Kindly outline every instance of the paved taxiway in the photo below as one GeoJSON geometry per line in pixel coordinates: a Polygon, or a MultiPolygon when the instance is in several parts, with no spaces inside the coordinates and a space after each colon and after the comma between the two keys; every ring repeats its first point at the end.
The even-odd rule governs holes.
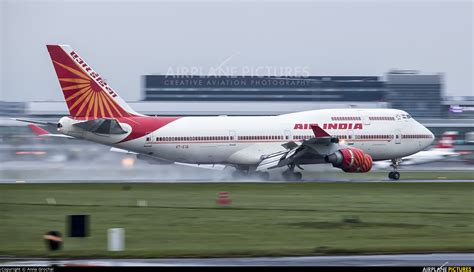
{"type": "Polygon", "coordinates": [[[196,258],[166,259],[72,259],[66,260],[30,259],[18,259],[13,261],[9,261],[0,259],[0,266],[50,266],[54,265],[61,266],[82,266],[86,265],[95,266],[428,266],[432,267],[449,266],[474,266],[474,253],[439,253],[435,254],[405,254],[383,255],[362,255],[340,256],[318,256],[296,257],[266,257],[244,258],[204,258],[200,259],[196,258]]]}

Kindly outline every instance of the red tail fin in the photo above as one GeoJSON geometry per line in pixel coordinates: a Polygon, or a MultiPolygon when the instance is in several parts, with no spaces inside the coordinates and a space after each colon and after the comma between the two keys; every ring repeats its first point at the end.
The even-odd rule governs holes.
{"type": "Polygon", "coordinates": [[[71,116],[92,119],[106,117],[127,117],[139,114],[133,111],[104,80],[101,76],[97,73],[70,47],[66,45],[46,45],[51,58],[58,78],[71,116]]]}
{"type": "Polygon", "coordinates": [[[447,131],[445,132],[444,132],[442,137],[438,142],[436,146],[436,148],[453,148],[455,139],[458,134],[458,132],[452,131],[447,131]]]}

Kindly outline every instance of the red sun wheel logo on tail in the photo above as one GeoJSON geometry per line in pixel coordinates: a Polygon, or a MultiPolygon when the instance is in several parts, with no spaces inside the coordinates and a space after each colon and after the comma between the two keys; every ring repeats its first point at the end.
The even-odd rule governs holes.
{"type": "Polygon", "coordinates": [[[69,47],[63,48],[57,45],[48,45],[47,47],[49,52],[63,92],[71,117],[88,119],[105,118],[113,118],[134,116],[133,111],[127,105],[103,79],[99,74],[94,71],[69,47]]]}

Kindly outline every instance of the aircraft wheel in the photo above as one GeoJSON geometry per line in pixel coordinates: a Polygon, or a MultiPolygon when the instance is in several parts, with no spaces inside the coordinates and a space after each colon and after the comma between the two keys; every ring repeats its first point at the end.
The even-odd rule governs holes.
{"type": "Polygon", "coordinates": [[[399,180],[400,178],[400,173],[398,172],[394,172],[392,176],[394,180],[399,180]]]}
{"type": "Polygon", "coordinates": [[[292,177],[292,173],[288,171],[284,171],[282,174],[283,179],[287,181],[293,180],[290,178],[292,177]]]}
{"type": "Polygon", "coordinates": [[[400,173],[398,172],[390,172],[388,176],[390,180],[399,180],[400,176],[400,173]]]}
{"type": "Polygon", "coordinates": [[[282,173],[282,178],[283,176],[284,180],[291,181],[300,181],[302,178],[302,174],[299,172],[292,172],[286,171],[282,173]]]}
{"type": "Polygon", "coordinates": [[[293,175],[293,179],[296,181],[301,181],[302,179],[302,173],[300,172],[295,172],[293,175]]]}

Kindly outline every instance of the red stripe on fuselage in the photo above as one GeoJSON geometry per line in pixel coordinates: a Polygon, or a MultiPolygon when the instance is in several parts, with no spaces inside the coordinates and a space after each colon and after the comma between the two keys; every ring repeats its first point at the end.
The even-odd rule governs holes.
{"type": "Polygon", "coordinates": [[[139,116],[132,116],[134,117],[129,117],[115,118],[121,123],[125,123],[131,126],[132,131],[127,137],[117,143],[121,143],[139,138],[144,136],[180,118],[181,117],[161,117],[139,116]]]}

